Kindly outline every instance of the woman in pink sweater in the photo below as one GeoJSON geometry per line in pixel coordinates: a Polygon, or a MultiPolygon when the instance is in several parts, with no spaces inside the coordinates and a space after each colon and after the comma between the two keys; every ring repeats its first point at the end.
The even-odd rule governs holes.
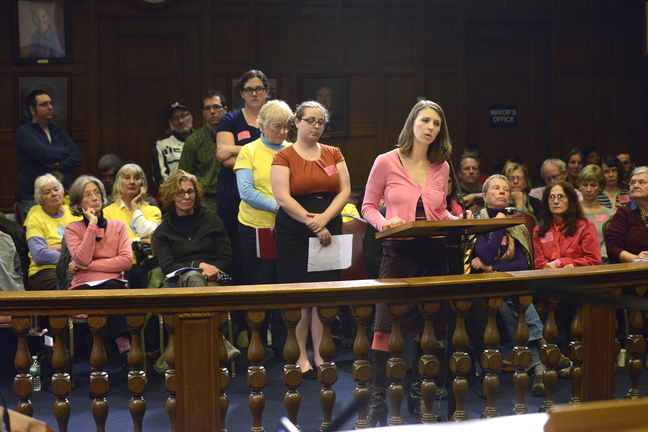
{"type": "MultiPolygon", "coordinates": [[[[72,260],[68,266],[73,275],[71,289],[115,289],[128,288],[123,274],[132,267],[132,250],[128,232],[124,222],[115,220],[106,220],[103,216],[102,210],[106,203],[106,196],[103,184],[95,177],[83,175],[76,180],[70,189],[70,210],[74,216],[83,216],[83,220],[69,223],[65,228],[65,238],[72,260]]],[[[128,336],[129,332],[124,315],[108,315],[107,323],[111,336],[115,340],[125,368],[127,367],[127,354],[130,348],[128,336]]]]}
{"type": "MultiPolygon", "coordinates": [[[[433,102],[424,100],[417,103],[411,111],[400,134],[396,149],[378,156],[375,161],[368,179],[362,210],[364,218],[379,231],[417,220],[439,220],[458,219],[446,209],[446,197],[448,189],[449,166],[446,160],[453,149],[442,107],[433,102]],[[386,217],[382,215],[378,210],[382,199],[386,206],[386,217]]],[[[379,278],[398,278],[443,275],[448,273],[446,243],[444,238],[416,238],[412,239],[387,239],[383,241],[383,252],[379,278]]],[[[385,425],[387,409],[384,397],[386,384],[385,363],[389,357],[388,348],[391,326],[387,305],[377,303],[371,357],[374,370],[371,399],[368,416],[373,427],[378,423],[385,425]]],[[[416,334],[423,331],[423,319],[416,302],[409,302],[401,326],[402,331],[416,334]]],[[[442,321],[445,314],[437,313],[442,321]]]]}

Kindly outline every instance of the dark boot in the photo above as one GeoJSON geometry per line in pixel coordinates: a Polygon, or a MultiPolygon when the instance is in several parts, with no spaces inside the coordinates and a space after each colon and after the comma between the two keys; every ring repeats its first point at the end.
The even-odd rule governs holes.
{"type": "Polygon", "coordinates": [[[367,412],[367,419],[371,427],[375,427],[379,424],[381,426],[387,426],[387,414],[388,410],[385,396],[387,387],[386,368],[386,363],[390,357],[388,352],[381,351],[372,349],[370,353],[370,358],[372,369],[371,395],[367,412]]]}

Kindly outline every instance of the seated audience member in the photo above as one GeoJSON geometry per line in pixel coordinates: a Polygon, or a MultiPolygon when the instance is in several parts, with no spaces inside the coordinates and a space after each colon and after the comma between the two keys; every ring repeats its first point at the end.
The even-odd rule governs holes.
{"type": "Polygon", "coordinates": [[[601,166],[600,165],[601,161],[601,157],[600,153],[597,149],[596,147],[591,146],[583,150],[584,162],[584,164],[593,164],[601,166]]]}
{"type": "Polygon", "coordinates": [[[633,170],[630,181],[630,204],[619,208],[607,228],[607,240],[608,254],[611,263],[632,262],[636,260],[648,261],[648,167],[640,166],[633,170]]]}
{"type": "Polygon", "coordinates": [[[175,102],[168,107],[166,111],[169,124],[169,131],[160,137],[153,146],[153,176],[155,184],[159,188],[169,175],[176,171],[178,168],[185,141],[193,132],[193,119],[189,109],[185,105],[175,102]]]}
{"type": "Polygon", "coordinates": [[[167,211],[160,226],[154,231],[158,260],[163,272],[169,277],[167,285],[178,285],[184,287],[195,286],[202,287],[222,284],[223,273],[230,272],[232,265],[232,247],[222,220],[202,206],[203,188],[194,175],[178,170],[165,181],[160,189],[163,208],[167,211]],[[170,276],[170,274],[180,270],[178,274],[170,276]]]}
{"type": "Polygon", "coordinates": [[[464,202],[467,208],[483,204],[482,186],[478,181],[480,177],[480,169],[479,160],[472,156],[464,156],[461,160],[460,165],[460,169],[458,174],[459,178],[459,187],[464,195],[464,202]]]}
{"type": "Polygon", "coordinates": [[[636,166],[632,156],[627,150],[622,150],[616,153],[616,157],[621,163],[623,167],[623,176],[620,175],[620,181],[626,184],[629,184],[631,174],[635,167],[636,166]]]}
{"type": "MultiPolygon", "coordinates": [[[[84,175],[76,179],[70,190],[70,210],[73,215],[83,217],[82,221],[70,222],[65,228],[65,239],[72,260],[69,264],[69,268],[73,275],[70,289],[117,289],[128,288],[123,274],[132,267],[132,251],[127,229],[123,221],[107,220],[103,215],[102,209],[106,203],[104,187],[100,180],[92,176],[84,175]]],[[[124,368],[128,367],[127,354],[130,349],[129,333],[125,315],[107,315],[107,326],[111,336],[117,346],[124,368]]]]}
{"type": "Polygon", "coordinates": [[[25,229],[13,220],[9,219],[0,211],[0,232],[7,234],[11,237],[19,258],[21,271],[23,276],[23,285],[25,289],[29,289],[28,276],[28,271],[30,264],[29,250],[25,234],[25,229]]]}
{"type": "Polygon", "coordinates": [[[597,165],[588,165],[579,173],[578,180],[583,197],[583,200],[580,204],[584,214],[587,218],[595,224],[599,239],[603,263],[607,263],[608,259],[604,236],[602,230],[604,223],[613,217],[616,211],[613,209],[602,206],[597,198],[605,186],[606,182],[602,169],[597,165]]]}
{"type": "Polygon", "coordinates": [[[608,154],[601,157],[601,166],[606,182],[605,187],[598,198],[599,202],[605,207],[615,209],[615,210],[621,206],[625,206],[630,201],[629,192],[626,185],[621,184],[619,181],[620,175],[623,171],[623,167],[620,161],[615,156],[608,154]]]}
{"type": "Polygon", "coordinates": [[[511,204],[512,206],[532,214],[537,218],[540,212],[541,201],[538,199],[529,195],[531,182],[528,170],[525,165],[516,163],[509,163],[504,166],[502,173],[507,179],[510,186],[511,204]]]}
{"type": "Polygon", "coordinates": [[[24,291],[23,278],[23,273],[18,252],[11,236],[3,231],[0,231],[0,291],[24,291]]]}
{"type": "MultiPolygon", "coordinates": [[[[473,238],[474,245],[469,259],[472,273],[478,272],[491,273],[489,272],[527,270],[532,269],[532,248],[530,235],[525,225],[519,225],[479,235],[473,238]]],[[[488,178],[484,185],[484,197],[486,207],[474,215],[475,219],[506,218],[505,208],[510,204],[510,187],[506,177],[500,174],[495,174],[488,178]]],[[[542,377],[545,367],[540,361],[539,356],[538,344],[542,337],[543,325],[533,303],[526,310],[526,320],[529,331],[529,348],[532,354],[532,361],[526,370],[533,370],[535,375],[532,391],[534,395],[544,395],[545,391],[542,377]]],[[[499,310],[509,336],[513,340],[518,317],[518,312],[510,296],[506,296],[504,302],[499,310]]],[[[484,321],[482,325],[484,330],[486,326],[484,321]]],[[[478,331],[480,337],[484,331],[478,331]]]]}
{"type": "Polygon", "coordinates": [[[66,224],[82,219],[72,215],[68,206],[64,204],[63,185],[51,174],[45,174],[37,178],[34,185],[35,201],[39,204],[33,207],[25,221],[26,235],[30,252],[29,279],[29,286],[31,290],[57,290],[57,280],[55,270],[56,265],[59,259],[66,224]]]}
{"type": "Polygon", "coordinates": [[[578,175],[584,166],[584,160],[583,155],[578,148],[572,148],[568,153],[565,159],[565,161],[567,168],[567,176],[566,180],[576,189],[578,189],[578,175]]]}
{"type": "MultiPolygon", "coordinates": [[[[464,146],[461,157],[471,156],[481,162],[482,156],[482,152],[480,147],[476,144],[471,144],[469,143],[464,146]]],[[[478,182],[481,186],[489,176],[483,173],[480,173],[478,182]]]]}
{"type": "MultiPolygon", "coordinates": [[[[559,181],[565,181],[567,178],[567,166],[561,159],[553,158],[545,160],[542,164],[540,170],[541,177],[545,182],[546,186],[534,188],[529,192],[529,195],[538,199],[539,200],[543,200],[543,194],[546,188],[551,187],[559,181]]],[[[576,188],[575,191],[579,201],[582,200],[582,194],[576,188]]]]}
{"type": "Polygon", "coordinates": [[[146,202],[148,186],[145,174],[140,166],[133,163],[127,163],[120,168],[117,174],[113,190],[113,203],[104,209],[104,216],[108,219],[119,220],[125,223],[134,249],[137,252],[133,258],[133,265],[128,275],[129,284],[131,288],[142,288],[146,286],[146,273],[142,267],[138,265],[148,258],[148,247],[142,247],[142,243],[150,243],[150,237],[161,222],[161,212],[159,208],[146,202]]]}
{"type": "Polygon", "coordinates": [[[579,204],[575,189],[566,181],[560,180],[544,191],[540,216],[533,234],[534,256],[535,269],[549,269],[597,265],[602,263],[600,244],[594,223],[586,218],[579,204]]]}
{"type": "Polygon", "coordinates": [[[99,177],[103,184],[106,191],[108,203],[112,203],[112,190],[115,180],[115,175],[123,163],[122,159],[118,156],[113,154],[105,154],[99,159],[98,165],[99,177]]]}

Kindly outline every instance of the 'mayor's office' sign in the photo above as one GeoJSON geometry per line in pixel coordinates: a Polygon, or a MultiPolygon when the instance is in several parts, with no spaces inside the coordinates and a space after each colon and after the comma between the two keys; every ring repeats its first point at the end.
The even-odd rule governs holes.
{"type": "Polygon", "coordinates": [[[517,118],[518,114],[517,105],[490,105],[489,108],[490,123],[490,127],[517,127],[517,118]]]}

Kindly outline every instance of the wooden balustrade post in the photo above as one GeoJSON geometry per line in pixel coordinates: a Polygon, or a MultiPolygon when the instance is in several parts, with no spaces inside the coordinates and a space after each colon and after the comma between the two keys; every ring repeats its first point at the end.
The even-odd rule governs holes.
{"type": "Polygon", "coordinates": [[[573,339],[570,343],[567,350],[567,354],[572,362],[571,372],[572,392],[572,396],[570,399],[570,403],[581,403],[581,386],[583,379],[583,371],[582,367],[583,359],[583,348],[582,339],[584,330],[584,326],[582,314],[582,307],[578,307],[575,311],[570,328],[570,332],[573,339]]]}
{"type": "Polygon", "coordinates": [[[128,373],[128,390],[131,395],[131,399],[129,403],[129,409],[134,425],[134,432],[142,432],[143,420],[146,410],[146,403],[143,397],[146,388],[147,378],[144,368],[145,359],[144,350],[142,346],[141,333],[145,319],[145,315],[139,314],[137,315],[128,315],[126,318],[127,325],[131,336],[131,347],[128,356],[128,362],[131,370],[128,373]]]}
{"type": "Polygon", "coordinates": [[[171,432],[176,432],[176,413],[177,409],[176,392],[175,363],[174,330],[174,315],[164,315],[163,318],[164,326],[167,331],[168,335],[167,347],[164,353],[166,363],[168,367],[165,373],[165,389],[169,395],[166,402],[166,409],[170,419],[171,427],[171,432]]]}
{"type": "Polygon", "coordinates": [[[511,363],[516,369],[513,378],[513,382],[516,394],[516,402],[510,415],[525,414],[530,412],[525,402],[525,395],[529,380],[529,376],[526,369],[532,362],[532,355],[527,345],[529,338],[529,331],[526,319],[526,312],[534,297],[530,295],[517,295],[511,298],[516,307],[518,313],[518,317],[514,331],[514,341],[515,345],[511,353],[511,363]]]}
{"type": "MultiPolygon", "coordinates": [[[[625,346],[629,356],[629,360],[627,366],[631,382],[631,385],[625,397],[627,398],[634,399],[641,397],[641,392],[639,389],[639,381],[643,366],[641,359],[642,354],[646,351],[646,340],[642,335],[644,324],[642,313],[638,308],[632,308],[630,313],[629,322],[630,333],[626,339],[625,346]]],[[[630,289],[630,295],[640,297],[646,294],[647,286],[641,285],[630,289]]]]}
{"type": "MultiPolygon", "coordinates": [[[[362,398],[369,402],[370,394],[369,384],[372,377],[372,369],[368,358],[370,350],[369,340],[367,334],[366,323],[373,310],[373,306],[366,305],[360,306],[352,306],[352,311],[355,321],[357,330],[353,346],[354,358],[351,373],[353,379],[357,384],[354,393],[354,399],[358,400],[362,398]]],[[[358,417],[354,425],[354,429],[365,429],[371,427],[366,417],[367,413],[367,403],[363,403],[358,409],[358,417]]]]}
{"type": "Polygon", "coordinates": [[[435,353],[437,346],[437,340],[433,320],[441,305],[440,301],[427,301],[419,303],[419,307],[422,313],[424,320],[424,329],[421,340],[421,347],[423,354],[417,362],[418,370],[422,378],[421,389],[421,393],[424,407],[420,415],[420,421],[425,424],[437,422],[437,417],[433,411],[433,406],[436,395],[437,387],[435,379],[440,370],[440,363],[435,353]]]}
{"type": "Polygon", "coordinates": [[[67,432],[71,409],[68,399],[71,388],[70,375],[66,372],[69,365],[69,360],[66,348],[65,339],[65,335],[68,324],[68,316],[50,316],[50,324],[55,340],[54,351],[52,357],[52,365],[55,372],[52,378],[52,391],[57,398],[53,408],[57,421],[59,432],[67,432]]]}
{"type": "Polygon", "coordinates": [[[545,306],[547,313],[542,335],[547,343],[540,348],[540,360],[545,364],[546,368],[543,374],[543,383],[545,387],[546,394],[544,402],[540,408],[539,412],[546,412],[552,409],[555,405],[554,395],[558,377],[556,369],[561,357],[560,349],[555,343],[559,332],[555,318],[555,311],[560,300],[559,296],[549,296],[545,301],[545,306]]]}
{"type": "MultiPolygon", "coordinates": [[[[230,379],[229,369],[226,367],[228,354],[225,345],[225,338],[220,337],[219,357],[221,366],[220,371],[220,411],[221,417],[220,421],[221,427],[221,432],[227,432],[226,423],[226,418],[229,406],[229,400],[225,390],[229,387],[230,379]]],[[[219,319],[219,327],[222,335],[222,330],[227,323],[229,312],[221,312],[219,319]]]]}
{"type": "Polygon", "coordinates": [[[388,346],[390,357],[386,365],[386,376],[390,383],[388,389],[388,394],[392,408],[391,412],[392,414],[388,422],[388,426],[402,425],[405,424],[401,414],[401,407],[404,396],[404,388],[403,381],[407,373],[407,367],[405,361],[401,356],[404,349],[404,342],[401,329],[401,322],[407,308],[406,303],[394,303],[388,305],[391,324],[391,332],[388,346]]]}
{"type": "Polygon", "coordinates": [[[480,418],[488,418],[500,415],[496,407],[495,402],[496,395],[499,390],[499,377],[497,374],[502,365],[503,358],[498,348],[500,343],[500,337],[496,320],[498,312],[503,303],[503,296],[485,298],[485,304],[487,308],[488,320],[484,335],[483,335],[486,348],[481,355],[480,363],[485,375],[483,379],[483,383],[487,397],[487,405],[480,418]]]}
{"type": "Polygon", "coordinates": [[[251,339],[248,351],[248,359],[251,365],[248,368],[248,376],[247,380],[251,393],[248,401],[253,420],[253,424],[251,428],[251,432],[263,432],[262,417],[265,406],[265,397],[262,391],[266,384],[267,380],[265,368],[261,364],[265,355],[265,350],[261,341],[260,334],[260,330],[263,324],[265,317],[265,311],[261,310],[259,311],[247,311],[246,314],[248,324],[251,330],[251,339]]]}
{"type": "Polygon", "coordinates": [[[451,304],[456,317],[456,325],[452,340],[455,351],[450,359],[450,368],[455,376],[452,385],[456,408],[451,418],[452,421],[459,421],[469,419],[464,404],[469,385],[466,376],[471,368],[471,360],[466,350],[470,342],[466,327],[465,317],[467,312],[472,307],[472,299],[451,300],[451,304]]]}
{"type": "Polygon", "coordinates": [[[105,400],[109,390],[108,374],[103,370],[107,362],[107,358],[103,342],[103,330],[106,324],[106,315],[90,315],[88,319],[88,324],[93,337],[93,345],[90,357],[90,363],[93,369],[90,375],[90,396],[93,400],[91,409],[97,428],[97,432],[105,432],[105,426],[109,410],[108,402],[105,400]]]}
{"type": "Polygon", "coordinates": [[[332,337],[331,326],[338,312],[338,307],[317,307],[318,316],[323,326],[323,334],[319,349],[319,353],[322,358],[323,362],[317,366],[319,383],[323,387],[320,391],[320,402],[323,413],[323,419],[319,431],[324,432],[332,422],[332,414],[336,399],[336,394],[332,387],[338,379],[338,374],[337,365],[333,362],[336,352],[335,345],[332,337]]]}
{"type": "Polygon", "coordinates": [[[297,417],[301,403],[301,396],[298,390],[302,382],[302,377],[300,368],[296,364],[300,354],[300,350],[297,341],[295,329],[301,318],[301,308],[282,309],[282,314],[283,320],[287,328],[287,339],[285,344],[283,353],[286,360],[282,373],[283,383],[287,390],[284,397],[284,401],[288,418],[293,424],[298,425],[297,417]]]}
{"type": "Polygon", "coordinates": [[[19,400],[16,409],[17,412],[32,417],[34,412],[34,407],[30,399],[33,392],[33,379],[29,371],[32,362],[27,343],[27,337],[30,327],[30,317],[24,317],[14,316],[12,319],[12,326],[18,339],[17,351],[15,355],[14,364],[17,370],[17,374],[14,380],[14,392],[19,400]]]}

